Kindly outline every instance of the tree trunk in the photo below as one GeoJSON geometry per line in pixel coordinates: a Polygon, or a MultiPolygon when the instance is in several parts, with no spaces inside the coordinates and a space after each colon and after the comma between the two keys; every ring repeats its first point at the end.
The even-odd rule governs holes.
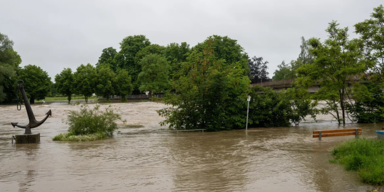
{"type": "Polygon", "coordinates": [[[30,100],[30,104],[34,104],[35,102],[35,101],[34,97],[31,97],[30,100]]]}
{"type": "Polygon", "coordinates": [[[88,103],[88,98],[89,97],[85,96],[85,102],[88,103]]]}
{"type": "Polygon", "coordinates": [[[71,95],[73,94],[69,94],[68,97],[68,104],[70,104],[71,99],[71,95]]]}
{"type": "Polygon", "coordinates": [[[341,124],[340,121],[340,117],[337,105],[335,104],[336,102],[337,101],[333,101],[335,105],[336,105],[335,111],[337,116],[338,124],[340,125],[341,124]]]}
{"type": "Polygon", "coordinates": [[[344,101],[344,89],[340,90],[342,91],[339,90],[340,96],[340,106],[342,111],[343,125],[344,127],[345,125],[345,116],[344,101]]]}

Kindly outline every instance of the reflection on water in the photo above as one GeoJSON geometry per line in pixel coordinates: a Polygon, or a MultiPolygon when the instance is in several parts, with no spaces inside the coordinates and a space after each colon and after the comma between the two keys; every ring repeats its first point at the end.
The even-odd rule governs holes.
{"type": "MultiPolygon", "coordinates": [[[[9,121],[28,122],[25,111],[16,111],[14,106],[0,106],[0,176],[0,191],[166,191],[364,191],[373,187],[361,183],[356,173],[345,171],[342,166],[327,162],[331,158],[330,152],[335,146],[355,136],[323,138],[322,142],[312,137],[312,131],[319,129],[338,129],[336,122],[331,123],[331,117],[320,116],[318,123],[302,123],[299,127],[250,129],[246,134],[244,130],[225,131],[212,133],[208,132],[169,132],[157,124],[163,119],[155,112],[166,105],[150,102],[110,104],[102,104],[102,108],[111,105],[131,124],[144,125],[139,128],[124,128],[112,139],[84,143],[56,142],[51,141],[53,136],[67,131],[68,127],[65,123],[66,112],[77,108],[72,105],[34,105],[33,109],[37,119],[42,118],[48,109],[52,109],[53,117],[48,119],[41,127],[31,130],[41,134],[41,143],[28,145],[11,145],[11,135],[22,134],[25,130],[12,128],[9,121]]],[[[363,127],[363,136],[370,138],[376,137],[374,130],[382,128],[383,124],[348,124],[347,127],[363,127]]]]}

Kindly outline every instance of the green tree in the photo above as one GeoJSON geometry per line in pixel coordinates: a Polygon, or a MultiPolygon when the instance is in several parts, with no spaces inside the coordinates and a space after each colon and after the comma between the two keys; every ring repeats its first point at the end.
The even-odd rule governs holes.
{"type": "Polygon", "coordinates": [[[274,75],[272,79],[274,81],[290,79],[294,79],[297,78],[297,69],[306,64],[313,63],[314,59],[313,55],[311,53],[310,54],[308,41],[303,37],[301,37],[301,43],[300,48],[301,50],[299,55],[297,59],[296,60],[292,60],[289,64],[287,64],[283,61],[279,66],[278,64],[278,68],[274,73],[274,75]]]}
{"type": "Polygon", "coordinates": [[[110,67],[115,73],[117,71],[117,67],[115,59],[116,54],[117,56],[117,52],[113,47],[109,47],[104,49],[103,48],[102,52],[101,56],[100,56],[98,61],[96,65],[97,68],[102,65],[110,67]]]}
{"type": "Polygon", "coordinates": [[[68,104],[70,104],[72,93],[73,95],[74,89],[74,74],[73,74],[71,69],[69,68],[64,68],[62,72],[61,73],[56,75],[55,78],[56,87],[59,93],[63,94],[63,95],[67,96],[68,100],[68,104]]]}
{"type": "Polygon", "coordinates": [[[85,101],[88,102],[88,97],[92,96],[94,92],[95,83],[95,79],[97,76],[95,67],[89,64],[85,65],[81,64],[77,69],[75,73],[74,74],[74,87],[75,93],[81,94],[85,96],[85,101]]]}
{"type": "Polygon", "coordinates": [[[274,75],[272,79],[274,81],[284,80],[289,79],[293,79],[295,76],[294,72],[291,67],[291,66],[285,63],[285,61],[281,61],[283,62],[279,65],[278,64],[278,68],[274,73],[274,75]]]}
{"type": "Polygon", "coordinates": [[[250,82],[245,71],[240,63],[236,62],[230,66],[224,65],[224,59],[219,59],[215,56],[212,41],[210,37],[201,52],[196,49],[189,55],[187,62],[183,63],[175,81],[172,82],[173,91],[167,93],[164,102],[173,106],[158,111],[159,115],[167,117],[161,124],[169,124],[170,128],[181,129],[188,129],[203,128],[212,131],[237,128],[245,124],[245,112],[243,110],[246,105],[246,99],[250,82]]]}
{"type": "Polygon", "coordinates": [[[219,59],[223,59],[224,63],[222,64],[227,65],[235,65],[235,63],[239,62],[246,75],[249,73],[248,58],[248,56],[244,51],[243,47],[237,43],[237,40],[232,39],[226,36],[222,37],[223,36],[214,35],[209,37],[202,43],[197,44],[193,49],[193,50],[197,50],[199,52],[203,52],[207,44],[211,42],[211,46],[214,51],[213,53],[215,57],[219,59]]]}
{"type": "Polygon", "coordinates": [[[264,88],[260,86],[254,86],[251,90],[251,98],[249,110],[249,124],[254,127],[282,127],[282,126],[286,127],[290,126],[292,117],[293,110],[289,101],[285,94],[275,91],[268,87],[264,88]],[[259,94],[262,92],[264,94],[259,94]]]}
{"type": "Polygon", "coordinates": [[[35,99],[40,100],[45,98],[48,94],[50,92],[51,80],[46,71],[43,70],[39,67],[35,65],[26,65],[26,66],[18,71],[18,79],[20,79],[24,81],[24,85],[25,91],[30,100],[30,103],[33,104],[35,103],[35,99]]]}
{"type": "Polygon", "coordinates": [[[251,59],[249,59],[248,64],[250,69],[249,76],[250,79],[252,83],[258,83],[268,81],[269,79],[267,70],[268,68],[267,63],[268,65],[268,61],[263,61],[263,57],[257,57],[255,56],[251,59]]]}
{"type": "Polygon", "coordinates": [[[137,52],[135,56],[135,63],[140,63],[141,59],[150,54],[153,54],[164,55],[165,47],[155,44],[151,44],[137,52]]]}
{"type": "Polygon", "coordinates": [[[14,84],[14,78],[16,75],[16,70],[18,69],[20,62],[21,64],[21,59],[17,52],[13,50],[13,42],[5,35],[0,33],[0,102],[7,101],[11,101],[14,96],[15,96],[13,84],[14,84]]]}
{"type": "Polygon", "coordinates": [[[116,91],[115,92],[116,82],[116,76],[112,69],[111,69],[107,67],[102,67],[98,69],[97,74],[97,78],[95,78],[95,92],[98,96],[102,96],[106,99],[109,100],[111,95],[114,95],[116,91]]]}
{"type": "Polygon", "coordinates": [[[355,27],[356,33],[360,35],[360,39],[361,39],[364,45],[364,52],[365,60],[369,61],[367,66],[372,70],[373,74],[376,74],[374,79],[376,79],[381,82],[383,77],[384,71],[384,29],[384,9],[383,5],[378,6],[380,7],[375,8],[373,13],[371,14],[371,18],[362,22],[356,24],[355,27]]]}
{"type": "Polygon", "coordinates": [[[115,58],[116,63],[119,69],[126,69],[129,73],[132,79],[132,82],[134,86],[134,93],[139,93],[138,89],[139,85],[136,83],[138,75],[141,71],[140,65],[136,62],[135,61],[136,54],[142,49],[150,45],[151,44],[149,40],[143,35],[136,35],[134,36],[129,36],[123,39],[123,40],[120,44],[121,49],[118,53],[115,58]]]}
{"type": "Polygon", "coordinates": [[[143,92],[145,91],[149,91],[151,96],[154,93],[162,92],[166,90],[169,86],[169,79],[168,81],[169,73],[169,67],[168,63],[166,59],[160,55],[156,54],[149,54],[140,60],[139,64],[141,65],[142,69],[142,70],[138,76],[138,82],[140,85],[139,89],[143,92]]]}
{"type": "Polygon", "coordinates": [[[128,72],[124,69],[123,69],[118,72],[116,82],[117,80],[116,87],[116,91],[121,97],[121,101],[126,101],[126,95],[132,94],[133,86],[131,82],[131,78],[128,74],[128,72]]]}
{"type": "Polygon", "coordinates": [[[315,94],[316,99],[325,100],[329,106],[323,109],[323,112],[331,114],[338,120],[339,124],[342,122],[345,126],[346,113],[345,115],[345,99],[351,95],[349,87],[350,80],[352,80],[353,76],[361,74],[365,71],[365,63],[360,53],[361,53],[362,47],[358,40],[348,40],[348,28],[339,28],[337,22],[332,21],[326,31],[328,32],[329,37],[323,44],[319,39],[313,38],[309,40],[310,49],[310,53],[314,55],[315,59],[313,63],[304,65],[299,68],[298,71],[299,76],[298,81],[299,84],[305,87],[311,86],[317,82],[321,87],[319,91],[315,94]],[[339,113],[338,105],[341,109],[341,117],[339,113]]]}
{"type": "Polygon", "coordinates": [[[362,83],[357,85],[353,88],[353,93],[354,105],[347,105],[353,119],[360,123],[369,123],[384,122],[384,96],[383,92],[384,56],[384,8],[381,4],[379,7],[375,8],[373,13],[371,14],[371,18],[362,22],[356,24],[355,27],[356,33],[360,35],[360,39],[364,46],[364,50],[362,53],[368,69],[370,69],[365,72],[369,72],[361,80],[362,83]]]}
{"type": "Polygon", "coordinates": [[[177,43],[171,43],[165,47],[164,55],[167,60],[170,64],[170,76],[173,77],[179,71],[181,67],[181,63],[187,61],[187,58],[191,51],[190,45],[185,42],[183,42],[179,44],[177,43]]]}

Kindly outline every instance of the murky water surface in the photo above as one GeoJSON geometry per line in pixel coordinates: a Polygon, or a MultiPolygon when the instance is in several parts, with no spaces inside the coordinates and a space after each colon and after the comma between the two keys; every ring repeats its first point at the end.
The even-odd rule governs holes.
{"type": "MultiPolygon", "coordinates": [[[[140,103],[111,104],[127,121],[127,125],[143,125],[139,128],[121,128],[113,139],[90,142],[55,142],[51,140],[57,134],[66,132],[68,128],[64,121],[68,110],[75,110],[77,106],[62,104],[38,105],[32,106],[37,119],[42,119],[47,110],[52,109],[53,115],[42,126],[32,130],[32,132],[41,134],[41,144],[11,145],[11,135],[22,134],[25,130],[13,128],[10,124],[11,121],[27,124],[27,117],[24,107],[22,111],[17,111],[15,106],[0,106],[0,191],[34,191],[38,192],[47,191],[63,192],[72,191],[212,191],[365,191],[374,188],[360,182],[356,173],[345,171],[341,165],[329,163],[330,152],[336,145],[355,136],[325,138],[320,142],[312,137],[312,131],[319,129],[334,129],[338,127],[335,121],[331,122],[331,117],[319,116],[317,124],[311,121],[302,123],[298,127],[284,128],[266,128],[250,129],[246,135],[244,130],[227,131],[211,133],[207,132],[171,132],[157,124],[163,119],[155,112],[166,105],[150,102],[138,102],[140,103]]],[[[380,129],[384,124],[347,124],[348,127],[363,127],[363,137],[371,138],[376,137],[374,129],[380,129]]],[[[108,105],[102,103],[102,108],[108,105]]]]}

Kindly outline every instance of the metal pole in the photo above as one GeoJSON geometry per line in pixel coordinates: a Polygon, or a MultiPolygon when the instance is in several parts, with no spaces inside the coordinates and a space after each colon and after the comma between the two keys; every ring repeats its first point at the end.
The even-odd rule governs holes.
{"type": "Polygon", "coordinates": [[[246,132],[248,128],[248,124],[249,110],[249,105],[251,97],[249,95],[247,101],[248,101],[247,112],[246,126],[246,132]]]}

